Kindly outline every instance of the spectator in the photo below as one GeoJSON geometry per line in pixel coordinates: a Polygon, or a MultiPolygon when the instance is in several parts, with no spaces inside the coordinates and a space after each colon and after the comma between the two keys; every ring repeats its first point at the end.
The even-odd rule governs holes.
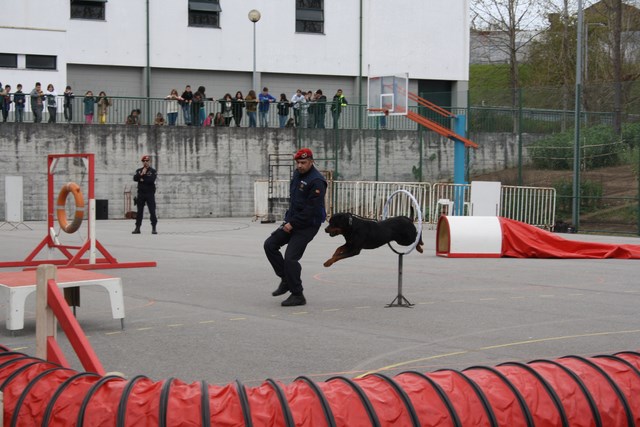
{"type": "Polygon", "coordinates": [[[158,112],[156,115],[154,122],[154,125],[157,126],[161,126],[165,125],[165,120],[161,112],[158,112]]]}
{"type": "Polygon", "coordinates": [[[140,110],[138,109],[133,109],[128,117],[127,116],[126,123],[128,125],[139,125],[140,123],[140,110]]]}
{"type": "Polygon", "coordinates": [[[216,113],[211,112],[205,119],[203,123],[203,127],[207,127],[214,126],[215,114],[216,113]]]}
{"type": "Polygon", "coordinates": [[[168,100],[167,112],[168,124],[170,126],[175,126],[176,124],[178,113],[180,106],[179,102],[184,102],[184,99],[178,95],[177,89],[172,89],[169,95],[164,99],[168,100]]]}
{"type": "Polygon", "coordinates": [[[47,108],[49,115],[48,123],[56,123],[57,109],[57,94],[55,91],[53,84],[48,84],[47,88],[46,97],[47,108]]]}
{"type": "Polygon", "coordinates": [[[317,128],[325,128],[326,103],[327,99],[323,94],[322,90],[318,89],[314,96],[315,103],[314,116],[314,126],[317,128]]]}
{"type": "Polygon", "coordinates": [[[258,107],[260,115],[260,127],[268,127],[269,123],[268,116],[270,104],[276,101],[276,100],[273,96],[269,94],[267,86],[266,88],[265,86],[259,96],[259,107],[258,107]]]}
{"type": "Polygon", "coordinates": [[[331,108],[333,119],[333,129],[337,129],[339,125],[339,119],[341,114],[342,108],[349,104],[344,96],[342,89],[338,89],[336,93],[333,98],[331,108]]]}
{"type": "Polygon", "coordinates": [[[236,127],[240,127],[243,114],[243,109],[245,104],[242,92],[237,91],[234,98],[233,103],[233,117],[236,127]]]}
{"type": "Polygon", "coordinates": [[[10,106],[12,102],[11,99],[11,86],[6,84],[3,90],[1,82],[0,84],[0,107],[2,112],[3,122],[7,122],[8,114],[9,116],[10,106]]]}
{"type": "Polygon", "coordinates": [[[277,109],[279,118],[279,127],[284,128],[288,119],[290,111],[290,106],[291,104],[284,93],[281,93],[279,101],[277,105],[277,109]]]}
{"type": "Polygon", "coordinates": [[[91,124],[93,121],[95,106],[96,99],[93,95],[92,91],[87,91],[83,100],[85,120],[85,124],[91,124]]]}
{"type": "Polygon", "coordinates": [[[245,99],[246,109],[247,115],[249,118],[249,127],[256,127],[256,120],[257,100],[256,95],[254,90],[250,90],[247,95],[245,99]]]}
{"type": "Polygon", "coordinates": [[[206,117],[205,101],[207,100],[205,92],[206,88],[201,85],[193,96],[192,105],[192,123],[196,126],[202,126],[203,123],[206,117]]]}
{"type": "Polygon", "coordinates": [[[300,105],[300,128],[306,128],[311,127],[309,124],[309,111],[311,104],[312,91],[309,91],[304,94],[304,101],[300,105]]]}
{"type": "Polygon", "coordinates": [[[296,94],[293,95],[291,101],[293,107],[295,123],[296,127],[300,127],[300,107],[303,102],[305,102],[305,97],[303,94],[301,89],[297,89],[296,94]]]}
{"type": "Polygon", "coordinates": [[[73,118],[73,107],[72,105],[74,97],[71,86],[67,85],[65,89],[64,94],[63,109],[64,117],[67,123],[71,123],[73,118]]]}
{"type": "Polygon", "coordinates": [[[34,123],[40,123],[42,120],[43,109],[44,107],[45,96],[41,88],[41,82],[36,82],[34,89],[30,93],[31,108],[34,116],[34,123]]]}
{"type": "Polygon", "coordinates": [[[221,106],[221,112],[225,122],[225,126],[230,126],[231,121],[233,116],[233,100],[230,94],[226,93],[223,98],[220,102],[221,106]]]}
{"type": "Polygon", "coordinates": [[[221,112],[217,112],[214,117],[213,124],[213,126],[218,127],[224,127],[228,126],[226,123],[226,119],[221,112]]]}
{"type": "Polygon", "coordinates": [[[26,98],[24,93],[22,91],[22,85],[18,83],[16,93],[15,91],[13,99],[15,106],[15,122],[23,123],[23,118],[26,98]]]}
{"type": "Polygon", "coordinates": [[[193,94],[190,85],[186,85],[185,90],[181,96],[182,100],[182,107],[184,120],[186,125],[189,126],[192,124],[192,114],[191,116],[193,94]]]}
{"type": "Polygon", "coordinates": [[[111,100],[107,97],[105,91],[100,91],[97,102],[98,106],[99,124],[106,124],[107,119],[108,109],[112,104],[111,100]]]}

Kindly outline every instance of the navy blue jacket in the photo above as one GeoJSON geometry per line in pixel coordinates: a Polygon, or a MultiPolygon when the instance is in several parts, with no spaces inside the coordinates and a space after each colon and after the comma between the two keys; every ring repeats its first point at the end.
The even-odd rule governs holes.
{"type": "Polygon", "coordinates": [[[285,215],[285,221],[291,224],[293,228],[319,227],[326,220],[325,197],[327,185],[326,181],[322,174],[313,166],[308,172],[302,175],[295,169],[291,182],[290,191],[290,201],[289,208],[285,215]]]}
{"type": "Polygon", "coordinates": [[[137,169],[133,177],[134,181],[138,182],[138,193],[155,193],[156,188],[155,185],[157,174],[156,170],[150,167],[148,168],[144,176],[141,175],[143,168],[137,169]]]}

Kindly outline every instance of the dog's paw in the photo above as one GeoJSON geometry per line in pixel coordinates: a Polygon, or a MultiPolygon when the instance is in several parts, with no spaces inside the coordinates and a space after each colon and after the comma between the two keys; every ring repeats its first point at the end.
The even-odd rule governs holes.
{"type": "Polygon", "coordinates": [[[330,259],[326,261],[325,261],[323,265],[325,267],[330,267],[333,263],[334,262],[330,259]]]}
{"type": "Polygon", "coordinates": [[[419,253],[423,253],[423,250],[422,245],[418,245],[417,244],[416,249],[419,253]]]}

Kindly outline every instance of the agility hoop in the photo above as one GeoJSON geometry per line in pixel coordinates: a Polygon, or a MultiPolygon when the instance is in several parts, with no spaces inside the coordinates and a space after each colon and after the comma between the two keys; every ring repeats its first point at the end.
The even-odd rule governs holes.
{"type": "Polygon", "coordinates": [[[421,238],[422,232],[422,213],[419,205],[416,199],[409,191],[401,189],[394,192],[389,196],[384,206],[382,218],[383,220],[387,218],[390,204],[393,198],[400,193],[407,195],[411,201],[417,214],[418,221],[416,239],[413,243],[405,252],[401,252],[395,249],[389,241],[388,245],[392,251],[398,255],[398,292],[396,298],[389,304],[385,307],[401,307],[410,308],[415,305],[411,303],[403,296],[403,256],[412,252],[416,247],[421,238]]]}

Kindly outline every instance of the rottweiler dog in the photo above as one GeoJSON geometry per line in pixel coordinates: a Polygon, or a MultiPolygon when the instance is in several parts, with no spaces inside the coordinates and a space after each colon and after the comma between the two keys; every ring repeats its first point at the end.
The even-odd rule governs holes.
{"type": "MultiPolygon", "coordinates": [[[[364,218],[348,213],[337,213],[331,217],[325,231],[332,237],[342,234],[347,242],[338,248],[331,257],[323,264],[326,268],[339,260],[357,255],[364,249],[374,249],[393,241],[405,246],[411,245],[416,241],[417,231],[412,220],[406,216],[398,216],[379,221],[364,218]]],[[[416,247],[416,251],[423,253],[423,243],[421,235],[416,247]]]]}

